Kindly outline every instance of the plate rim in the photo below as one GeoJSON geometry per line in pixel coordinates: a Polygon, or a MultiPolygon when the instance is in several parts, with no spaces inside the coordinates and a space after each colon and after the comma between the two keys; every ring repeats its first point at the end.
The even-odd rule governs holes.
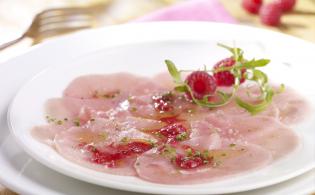
{"type": "MultiPolygon", "coordinates": [[[[53,169],[63,174],[73,177],[75,176],[73,174],[69,175],[54,168],[52,168],[56,166],[46,166],[48,165],[44,164],[48,162],[43,163],[42,160],[38,159],[36,155],[32,155],[34,154],[30,152],[32,151],[25,150],[24,144],[20,142],[21,140],[16,138],[18,137],[17,136],[13,130],[12,125],[10,122],[10,115],[11,107],[15,100],[18,93],[17,93],[13,99],[13,100],[10,105],[8,111],[8,116],[7,118],[10,131],[16,141],[27,153],[38,161],[42,164],[51,169],[53,169]]],[[[182,23],[180,24],[187,23],[202,24],[206,23],[206,25],[218,25],[217,23],[203,22],[158,22],[158,26],[162,23],[162,27],[164,23],[174,23],[182,23]]],[[[299,172],[295,172],[291,174],[290,178],[294,177],[301,174],[300,172],[304,173],[305,172],[310,169],[312,168],[308,167],[307,170],[300,170],[299,172]]],[[[127,190],[137,192],[161,193],[161,192],[156,192],[144,190],[145,191],[139,190],[139,188],[135,189],[130,188],[127,190]]],[[[245,189],[242,191],[255,189],[263,187],[270,185],[271,184],[264,184],[260,186],[255,185],[255,187],[245,189]]],[[[75,37],[71,35],[67,37],[63,37],[58,40],[54,40],[53,43],[55,43],[59,44],[64,39],[68,39],[68,37],[75,37]]],[[[121,185],[113,185],[109,186],[105,187],[120,189],[121,191],[121,185]]],[[[243,28],[250,28],[261,31],[261,29],[257,28],[250,27],[246,27],[239,25],[231,24],[234,26],[240,26],[243,28]]],[[[274,184],[282,182],[288,179],[289,178],[281,178],[283,179],[275,183],[270,181],[265,183],[270,183],[274,184]]],[[[133,24],[123,24],[125,25],[120,25],[120,27],[124,28],[124,26],[136,26],[133,24]]],[[[25,55],[33,50],[40,48],[40,46],[31,49],[24,54],[25,55]]],[[[173,192],[172,190],[171,194],[180,194],[187,193],[180,191],[182,192],[173,192]]],[[[240,192],[242,192],[238,190],[236,191],[231,190],[233,191],[224,191],[225,193],[240,192]]],[[[86,33],[91,33],[91,31],[97,31],[100,29],[95,29],[97,30],[90,30],[87,32],[83,32],[86,33]]],[[[140,24],[141,26],[145,25],[152,25],[152,23],[147,23],[143,24],[140,24]]],[[[165,190],[167,191],[162,192],[162,193],[170,193],[170,191],[170,189],[165,190]]],[[[232,25],[230,24],[218,24],[221,25],[232,25]]],[[[198,190],[198,193],[208,193],[206,192],[199,192],[198,190]]],[[[110,28],[115,28],[118,26],[114,26],[110,28]]],[[[76,178],[80,180],[83,178],[80,178],[74,177],[76,178]]],[[[100,184],[92,182],[95,184],[100,185],[100,184]]],[[[157,25],[157,23],[154,23],[154,25],[157,25]]],[[[281,32],[276,34],[281,34],[282,36],[281,32]]],[[[79,35],[75,35],[79,37],[81,36],[79,35]]],[[[19,92],[21,88],[17,91],[19,92]]],[[[90,180],[86,182],[91,182],[90,180]]],[[[292,36],[288,37],[292,38],[292,36]]],[[[308,42],[306,41],[306,43],[310,43],[308,42]]],[[[186,194],[190,194],[189,192],[186,194]]],[[[101,30],[104,29],[103,27],[101,30]]],[[[293,38],[298,39],[294,37],[293,37],[293,38]]],[[[24,86],[23,84],[22,89],[24,86]]],[[[108,30],[108,28],[105,29],[108,30]]],[[[93,51],[90,52],[93,53],[93,51]]],[[[1,69],[1,64],[0,67],[1,69]]]]}

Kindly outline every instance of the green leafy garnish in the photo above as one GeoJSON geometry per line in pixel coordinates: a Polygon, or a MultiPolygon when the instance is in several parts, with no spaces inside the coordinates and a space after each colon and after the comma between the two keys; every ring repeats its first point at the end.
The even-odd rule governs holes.
{"type": "Polygon", "coordinates": [[[164,148],[162,149],[161,154],[162,155],[167,158],[172,159],[174,159],[176,156],[176,149],[170,145],[166,144],[164,148]]]}
{"type": "Polygon", "coordinates": [[[187,86],[185,85],[179,85],[181,86],[176,86],[175,89],[176,91],[181,92],[187,92],[188,90],[187,86]]]}
{"type": "Polygon", "coordinates": [[[216,93],[220,99],[219,101],[215,102],[211,102],[210,103],[209,98],[213,96],[214,95],[210,95],[204,96],[202,100],[199,100],[194,97],[192,92],[190,88],[190,93],[194,102],[200,106],[204,107],[213,108],[219,107],[224,105],[228,103],[232,96],[232,94],[225,93],[220,91],[217,91],[216,93]]]}
{"type": "Polygon", "coordinates": [[[175,139],[178,141],[182,141],[186,139],[187,139],[188,135],[187,132],[182,132],[184,133],[181,133],[177,135],[176,135],[175,139]]]}
{"type": "Polygon", "coordinates": [[[180,72],[178,70],[173,62],[169,60],[165,60],[165,62],[167,66],[169,72],[173,78],[175,83],[179,83],[178,84],[182,83],[181,76],[180,72]]]}
{"type": "Polygon", "coordinates": [[[265,66],[269,63],[270,63],[270,60],[268,59],[261,59],[257,60],[253,59],[252,60],[245,62],[242,64],[242,67],[248,69],[260,67],[264,67],[265,66]]]}
{"type": "MultiPolygon", "coordinates": [[[[242,49],[234,47],[230,47],[219,43],[218,46],[226,49],[232,53],[232,57],[235,62],[233,66],[216,68],[215,70],[208,71],[206,65],[203,71],[216,73],[224,71],[228,71],[233,75],[235,79],[232,93],[227,93],[217,90],[215,94],[206,95],[201,99],[195,98],[193,92],[191,88],[186,82],[181,79],[181,72],[192,72],[194,71],[182,70],[178,70],[174,63],[170,60],[165,60],[168,70],[174,81],[176,85],[175,91],[182,93],[189,93],[191,97],[193,102],[202,107],[213,108],[219,107],[225,105],[234,99],[238,106],[245,109],[253,115],[263,111],[269,106],[272,101],[274,95],[280,93],[284,91],[284,85],[282,84],[279,89],[276,93],[269,84],[268,81],[268,77],[263,71],[256,69],[262,67],[263,67],[270,63],[270,59],[258,59],[246,60],[244,57],[244,53],[242,49]],[[241,83],[240,81],[245,78],[247,80],[257,83],[260,93],[258,97],[256,97],[254,103],[247,102],[240,98],[235,95],[238,90],[241,83]],[[213,97],[216,97],[217,101],[212,101],[213,97]]],[[[251,94],[248,92],[248,96],[252,98],[251,94]]]]}

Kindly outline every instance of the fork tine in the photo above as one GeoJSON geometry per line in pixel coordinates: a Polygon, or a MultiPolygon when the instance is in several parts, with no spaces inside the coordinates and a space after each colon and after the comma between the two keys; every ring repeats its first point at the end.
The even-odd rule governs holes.
{"type": "Polygon", "coordinates": [[[57,31],[53,29],[49,29],[48,31],[48,29],[44,31],[42,31],[41,36],[41,38],[46,37],[56,36],[62,34],[69,33],[67,32],[72,32],[74,31],[83,29],[91,27],[88,25],[79,25],[81,26],[76,26],[68,27],[70,26],[64,27],[58,27],[58,30],[57,31]]]}
{"type": "Polygon", "coordinates": [[[82,14],[91,14],[91,10],[84,9],[79,8],[75,9],[71,8],[59,8],[61,9],[47,10],[39,14],[39,17],[43,18],[56,17],[54,16],[65,15],[82,14]]]}
{"type": "Polygon", "coordinates": [[[82,29],[96,26],[96,17],[99,12],[109,7],[113,0],[102,0],[101,2],[97,3],[92,6],[74,7],[70,7],[49,9],[41,12],[36,15],[28,28],[22,36],[16,39],[5,44],[0,46],[0,50],[8,47],[13,45],[26,37],[33,38],[33,44],[35,44],[42,41],[44,38],[67,33],[82,29]]]}
{"type": "Polygon", "coordinates": [[[46,18],[44,18],[39,21],[39,25],[42,26],[57,23],[61,23],[75,21],[73,22],[80,21],[91,21],[95,19],[90,15],[78,14],[76,15],[58,16],[46,18]]]}
{"type": "Polygon", "coordinates": [[[60,29],[69,28],[80,28],[82,26],[88,26],[90,27],[94,25],[95,24],[90,21],[64,21],[66,22],[54,23],[46,24],[42,26],[39,27],[39,32],[41,33],[45,33],[47,31],[59,31],[60,29]]]}
{"type": "Polygon", "coordinates": [[[92,27],[95,26],[95,21],[94,23],[85,21],[72,21],[70,22],[58,23],[41,26],[38,30],[40,35],[42,39],[46,37],[49,37],[58,35],[63,34],[68,32],[72,32],[74,31],[92,27]]]}
{"type": "Polygon", "coordinates": [[[91,27],[87,25],[88,26],[81,25],[83,26],[69,27],[63,27],[65,28],[59,27],[58,30],[50,29],[51,30],[46,30],[40,33],[40,35],[34,38],[32,43],[33,45],[38,43],[42,42],[42,40],[56,36],[61,35],[62,35],[76,31],[89,28],[91,27]]]}
{"type": "MultiPolygon", "coordinates": [[[[39,34],[46,30],[43,29],[51,29],[52,31],[52,27],[56,27],[56,32],[60,26],[64,26],[70,24],[71,22],[76,23],[78,27],[82,26],[83,25],[78,25],[78,23],[84,23],[84,28],[86,28],[86,26],[91,27],[97,26],[96,25],[96,18],[92,16],[83,14],[81,15],[69,15],[67,16],[57,15],[53,17],[46,18],[40,17],[36,17],[33,21],[29,29],[26,33],[26,36],[33,37],[31,38],[36,38],[36,36],[40,36],[39,34]]],[[[73,27],[75,25],[72,25],[72,29],[73,27]]]]}
{"type": "Polygon", "coordinates": [[[103,1],[99,3],[94,4],[93,6],[89,6],[85,7],[84,6],[72,7],[54,8],[48,9],[38,14],[38,17],[49,17],[57,15],[68,15],[80,13],[87,13],[92,14],[97,10],[107,9],[107,5],[110,5],[112,1],[113,0],[106,0],[108,1],[103,1]]]}

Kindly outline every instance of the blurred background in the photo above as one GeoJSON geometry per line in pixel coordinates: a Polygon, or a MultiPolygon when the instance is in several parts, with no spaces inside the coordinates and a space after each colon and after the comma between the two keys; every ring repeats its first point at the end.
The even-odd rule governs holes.
{"type": "MultiPolygon", "coordinates": [[[[92,4],[110,2],[103,6],[103,10],[98,13],[95,27],[129,22],[162,9],[168,9],[175,6],[181,6],[178,4],[185,4],[193,2],[209,6],[209,17],[205,18],[194,16],[200,14],[195,9],[195,13],[188,13],[189,16],[185,17],[181,11],[181,18],[175,18],[177,20],[202,20],[222,22],[232,22],[220,17],[222,10],[216,5],[211,5],[215,2],[220,2],[228,14],[235,19],[235,23],[239,23],[249,25],[258,26],[262,28],[268,28],[284,32],[311,41],[315,41],[315,0],[296,0],[296,4],[292,11],[286,12],[281,16],[281,24],[271,27],[261,23],[259,14],[251,14],[244,6],[243,0],[154,0],[0,0],[0,45],[21,35],[28,27],[32,21],[35,15],[43,10],[50,8],[68,7],[79,6],[89,6],[92,4]]],[[[151,18],[147,20],[173,20],[174,16],[169,16],[172,18],[163,17],[165,18],[151,18]]],[[[263,4],[267,4],[275,0],[265,0],[263,4]]],[[[261,0],[249,0],[248,1],[258,2],[261,0]]],[[[177,10],[170,14],[176,14],[177,10]]]]}

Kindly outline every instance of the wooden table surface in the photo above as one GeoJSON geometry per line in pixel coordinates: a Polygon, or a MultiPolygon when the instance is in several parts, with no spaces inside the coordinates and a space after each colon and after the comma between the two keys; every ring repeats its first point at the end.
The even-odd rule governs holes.
{"type": "MultiPolygon", "coordinates": [[[[282,25],[278,27],[268,27],[261,24],[258,16],[249,14],[244,11],[240,6],[241,0],[220,0],[226,8],[239,22],[243,24],[265,28],[289,34],[310,41],[315,42],[315,0],[299,0],[294,12],[283,15],[282,25]]],[[[0,185],[0,195],[12,195],[17,194],[0,185]]]]}

